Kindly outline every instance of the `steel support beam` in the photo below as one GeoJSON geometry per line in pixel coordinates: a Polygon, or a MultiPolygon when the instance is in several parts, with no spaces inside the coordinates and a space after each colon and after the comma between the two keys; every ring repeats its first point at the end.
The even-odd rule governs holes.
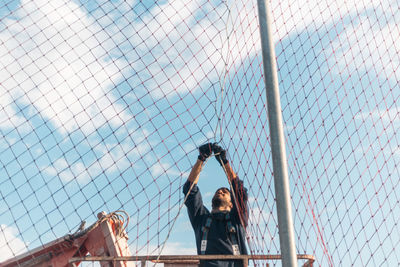
{"type": "Polygon", "coordinates": [[[274,179],[277,208],[280,246],[282,255],[282,263],[283,267],[297,267],[296,251],[294,239],[293,221],[292,217],[290,193],[287,165],[285,142],[282,118],[276,61],[275,52],[271,30],[271,12],[269,8],[269,4],[267,0],[258,0],[258,5],[260,29],[262,51],[267,102],[269,124],[273,165],[274,179]]]}

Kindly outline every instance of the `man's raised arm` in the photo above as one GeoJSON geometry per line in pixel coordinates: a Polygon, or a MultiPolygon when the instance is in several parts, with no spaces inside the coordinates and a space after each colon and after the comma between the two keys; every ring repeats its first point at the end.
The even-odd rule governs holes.
{"type": "Polygon", "coordinates": [[[191,171],[188,178],[188,180],[192,185],[192,183],[197,184],[199,179],[199,175],[202,169],[205,160],[212,154],[212,150],[213,144],[209,143],[206,143],[199,147],[199,154],[198,158],[191,171]]]}
{"type": "Polygon", "coordinates": [[[233,170],[229,162],[226,157],[226,150],[225,150],[220,146],[216,144],[214,144],[213,147],[213,151],[218,162],[225,170],[226,172],[226,174],[229,180],[229,182],[231,182],[235,179],[237,179],[237,175],[236,174],[233,170]]]}
{"type": "Polygon", "coordinates": [[[188,182],[196,184],[198,183],[200,173],[202,169],[203,161],[202,161],[198,159],[197,160],[193,167],[192,168],[190,173],[188,177],[188,182]]]}
{"type": "Polygon", "coordinates": [[[226,157],[226,152],[223,148],[216,144],[213,144],[213,151],[217,160],[224,169],[226,173],[228,179],[232,187],[233,193],[235,198],[234,203],[239,215],[243,221],[245,227],[247,225],[248,220],[247,201],[248,201],[247,190],[243,185],[243,181],[238,178],[236,174],[233,170],[229,162],[226,157]]]}

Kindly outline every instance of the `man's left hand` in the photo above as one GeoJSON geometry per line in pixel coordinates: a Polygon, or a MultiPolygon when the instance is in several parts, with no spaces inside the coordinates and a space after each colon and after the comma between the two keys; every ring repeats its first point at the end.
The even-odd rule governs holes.
{"type": "Polygon", "coordinates": [[[225,150],[220,146],[216,144],[213,144],[213,151],[218,162],[219,162],[221,166],[226,164],[228,161],[226,157],[226,150],[225,150]]]}

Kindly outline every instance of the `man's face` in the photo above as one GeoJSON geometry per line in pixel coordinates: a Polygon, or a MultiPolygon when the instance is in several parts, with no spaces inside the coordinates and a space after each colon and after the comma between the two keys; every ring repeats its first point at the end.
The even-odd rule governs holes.
{"type": "Polygon", "coordinates": [[[224,206],[227,207],[232,208],[231,196],[229,190],[226,188],[221,188],[216,191],[212,200],[213,208],[216,208],[224,206]]]}

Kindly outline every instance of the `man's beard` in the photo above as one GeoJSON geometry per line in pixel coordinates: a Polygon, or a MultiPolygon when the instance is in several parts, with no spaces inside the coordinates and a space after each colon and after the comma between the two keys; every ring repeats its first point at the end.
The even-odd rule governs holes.
{"type": "Polygon", "coordinates": [[[212,199],[212,208],[214,209],[222,207],[229,207],[230,203],[230,202],[224,199],[220,198],[216,196],[215,195],[212,199]]]}

